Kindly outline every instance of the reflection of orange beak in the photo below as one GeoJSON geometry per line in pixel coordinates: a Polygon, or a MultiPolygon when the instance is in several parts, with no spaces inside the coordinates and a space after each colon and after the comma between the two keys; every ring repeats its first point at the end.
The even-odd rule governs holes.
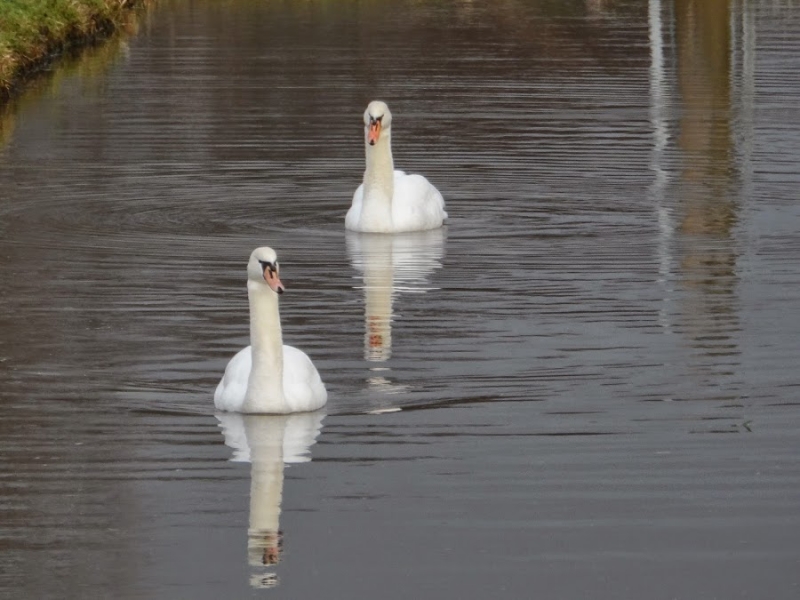
{"type": "Polygon", "coordinates": [[[276,271],[273,271],[267,268],[264,271],[264,278],[270,287],[275,293],[279,294],[283,293],[285,289],[276,271]]]}
{"type": "Polygon", "coordinates": [[[368,332],[368,341],[370,349],[382,349],[385,345],[384,336],[380,333],[383,320],[381,318],[374,316],[368,316],[367,320],[368,332]]]}
{"type": "Polygon", "coordinates": [[[380,134],[381,126],[381,121],[372,121],[369,126],[368,137],[368,141],[370,145],[374,145],[378,139],[380,134]]]}
{"type": "Polygon", "coordinates": [[[275,546],[265,547],[261,562],[265,565],[270,566],[279,564],[280,560],[280,551],[279,547],[275,546]]]}

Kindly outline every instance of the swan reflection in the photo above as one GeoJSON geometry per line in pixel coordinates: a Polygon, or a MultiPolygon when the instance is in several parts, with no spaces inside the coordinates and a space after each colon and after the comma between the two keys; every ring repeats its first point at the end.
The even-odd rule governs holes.
{"type": "MultiPolygon", "coordinates": [[[[441,268],[446,237],[444,228],[435,230],[391,235],[347,232],[347,249],[353,267],[362,274],[365,310],[364,358],[371,362],[385,362],[392,356],[392,338],[393,302],[398,293],[424,293],[430,290],[428,278],[437,269],[441,268]]],[[[393,385],[385,375],[390,370],[386,367],[375,367],[369,381],[372,386],[384,392],[402,391],[402,387],[393,385]]]]}
{"type": "MultiPolygon", "coordinates": [[[[321,430],[324,412],[283,415],[244,415],[236,413],[221,413],[216,415],[223,433],[226,445],[234,449],[231,461],[251,463],[251,480],[248,537],[248,562],[251,567],[270,567],[279,563],[282,549],[282,534],[279,525],[284,476],[284,465],[311,461],[310,448],[315,442],[321,430]]],[[[251,583],[252,587],[271,587],[278,584],[277,576],[272,572],[252,574],[251,583]]]]}

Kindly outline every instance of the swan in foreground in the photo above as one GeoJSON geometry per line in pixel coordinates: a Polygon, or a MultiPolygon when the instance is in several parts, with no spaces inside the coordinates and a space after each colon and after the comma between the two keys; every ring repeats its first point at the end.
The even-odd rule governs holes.
{"type": "Polygon", "coordinates": [[[381,101],[372,101],[364,112],[366,168],[363,181],[355,192],[351,206],[345,218],[345,227],[352,231],[379,233],[392,233],[427,230],[441,227],[447,215],[444,209],[444,200],[440,192],[422,175],[414,174],[407,175],[402,171],[394,170],[391,148],[391,128],[392,116],[387,105],[381,101]]]}
{"type": "Polygon", "coordinates": [[[279,414],[314,411],[326,404],[327,392],[316,369],[308,356],[300,350],[283,344],[277,296],[285,291],[279,276],[279,266],[276,253],[271,248],[261,247],[252,252],[247,268],[248,280],[247,284],[250,309],[250,337],[251,345],[238,352],[228,364],[214,395],[216,409],[233,412],[279,414]]]}

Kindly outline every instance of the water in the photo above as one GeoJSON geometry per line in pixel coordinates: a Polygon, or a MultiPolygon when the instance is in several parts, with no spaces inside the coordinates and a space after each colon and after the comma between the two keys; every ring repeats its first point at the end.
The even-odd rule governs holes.
{"type": "Polygon", "coordinates": [[[796,598],[800,582],[797,341],[800,337],[799,77],[800,11],[791,1],[536,2],[224,3],[163,0],[142,18],[137,34],[113,41],[40,81],[0,118],[0,455],[0,595],[10,597],[287,597],[796,598]],[[211,395],[226,362],[248,339],[244,269],[250,250],[266,243],[278,250],[287,292],[280,301],[285,340],[311,354],[330,392],[326,416],[286,418],[215,417],[211,395]],[[393,238],[345,234],[342,221],[363,170],[361,113],[374,97],[386,100],[393,110],[396,166],[424,174],[444,193],[450,218],[444,231],[393,238]]]}

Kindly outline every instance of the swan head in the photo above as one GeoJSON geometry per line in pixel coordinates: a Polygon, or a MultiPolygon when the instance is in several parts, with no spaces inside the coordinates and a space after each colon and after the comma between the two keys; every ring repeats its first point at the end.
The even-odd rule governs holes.
{"type": "Polygon", "coordinates": [[[379,139],[381,135],[388,136],[391,123],[392,116],[386,103],[382,101],[375,100],[370,102],[364,114],[364,119],[366,142],[370,145],[374,145],[379,139]]]}
{"type": "Polygon", "coordinates": [[[279,266],[277,255],[273,249],[268,247],[261,247],[254,250],[251,254],[247,269],[248,273],[248,280],[260,285],[266,284],[271,290],[277,294],[282,294],[285,289],[279,277],[279,266]]]}

